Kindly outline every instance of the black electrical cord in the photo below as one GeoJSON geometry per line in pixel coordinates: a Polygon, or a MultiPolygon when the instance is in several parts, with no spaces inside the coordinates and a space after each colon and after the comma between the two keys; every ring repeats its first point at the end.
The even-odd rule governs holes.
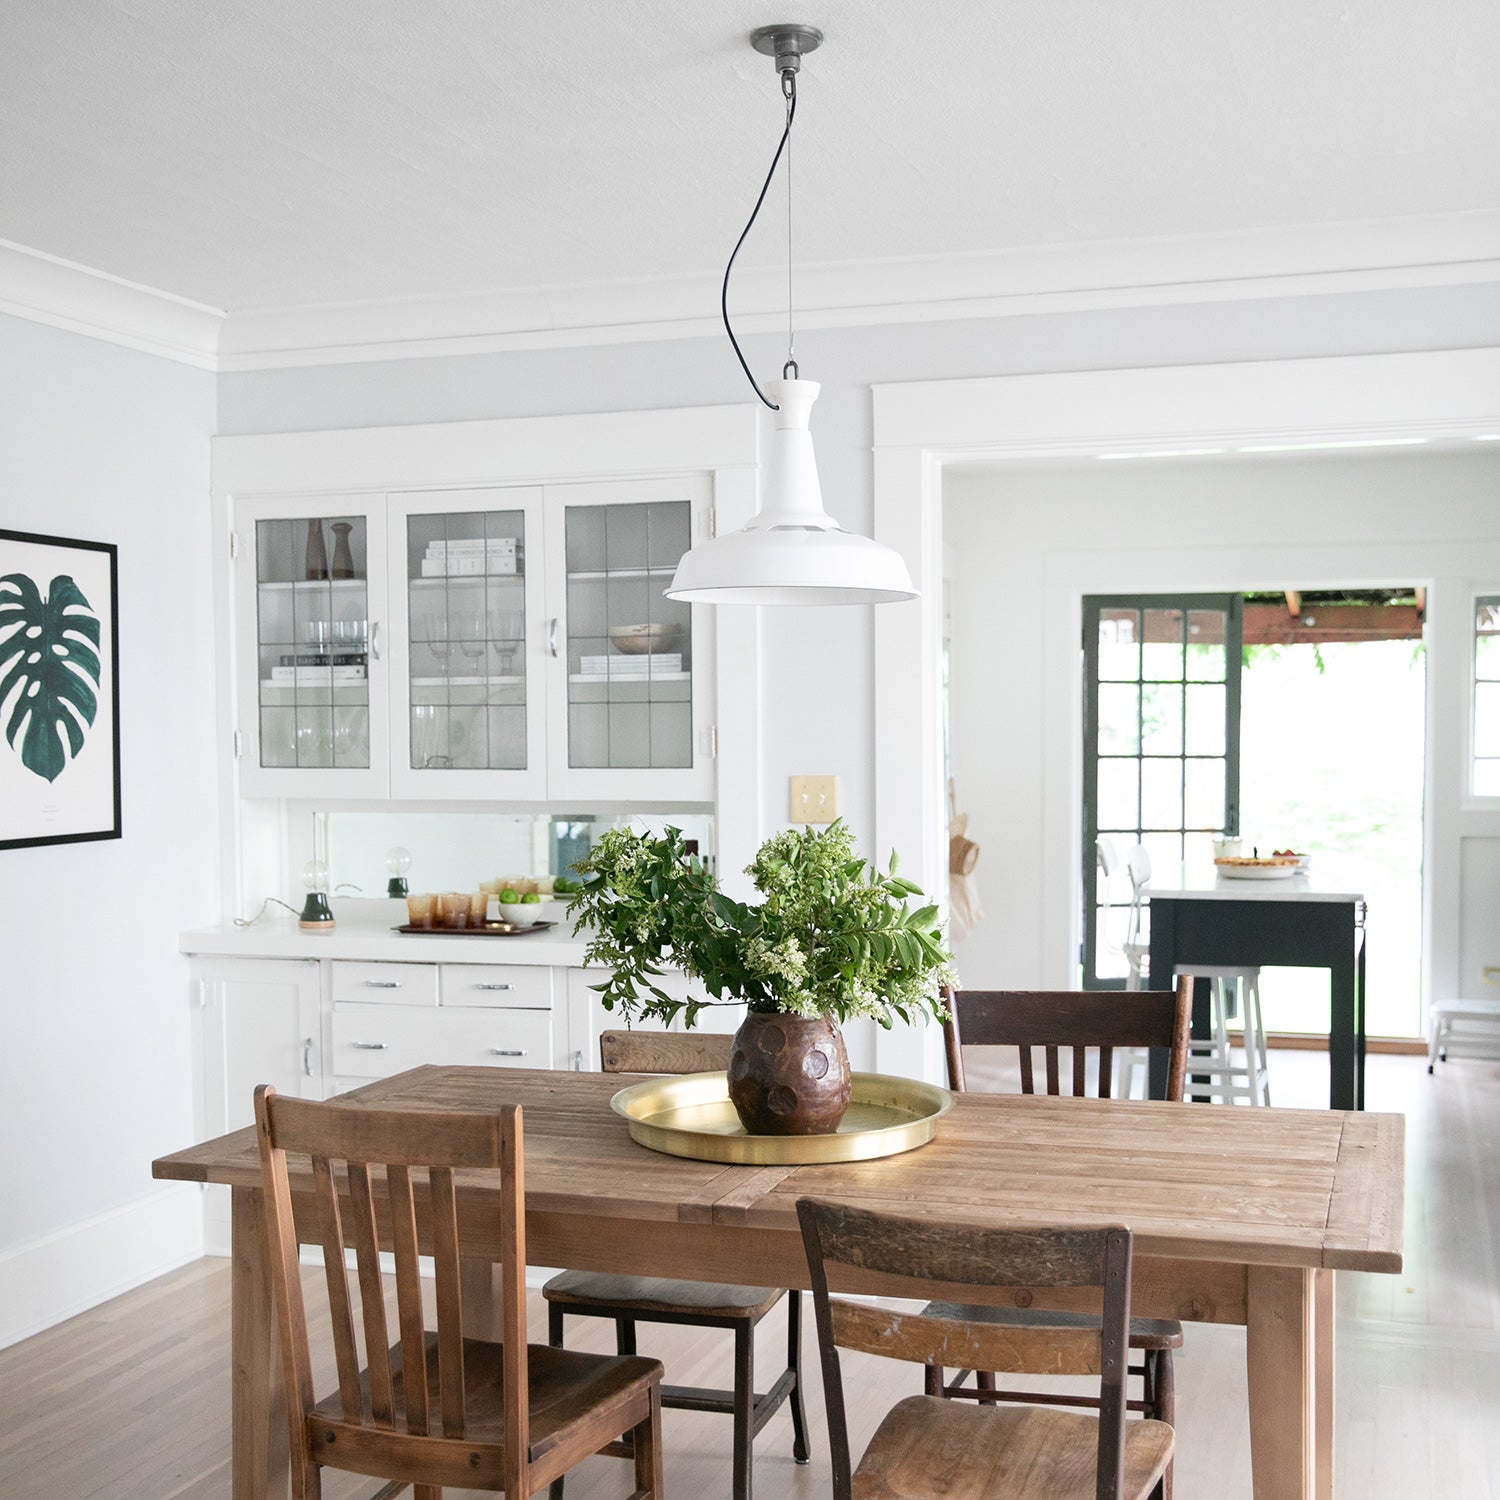
{"type": "Polygon", "coordinates": [[[749,219],[736,244],[727,264],[721,292],[721,312],[727,335],[747,379],[761,401],[772,410],[779,410],[779,406],[768,399],[755,379],[736,339],[730,321],[727,302],[730,275],[738,253],[755,222],[790,137],[796,106],[796,74],[789,71],[783,74],[783,91],[787,101],[786,123],[769,170],[749,219]]]}

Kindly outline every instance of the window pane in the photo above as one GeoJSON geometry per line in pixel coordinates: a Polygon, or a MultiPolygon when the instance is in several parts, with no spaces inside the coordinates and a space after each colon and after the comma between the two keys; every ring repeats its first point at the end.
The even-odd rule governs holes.
{"type": "Polygon", "coordinates": [[[1481,682],[1476,684],[1475,701],[1474,752],[1477,757],[1491,757],[1500,756],[1500,683],[1481,682]]]}
{"type": "Polygon", "coordinates": [[[1188,760],[1185,764],[1185,791],[1184,826],[1190,829],[1217,832],[1222,830],[1224,823],[1225,762],[1220,759],[1188,760]]]}
{"type": "Polygon", "coordinates": [[[1225,688],[1219,684],[1190,685],[1186,690],[1187,702],[1186,753],[1190,755],[1222,755],[1226,753],[1225,688]]]}
{"type": "Polygon", "coordinates": [[[1500,759],[1481,759],[1474,762],[1473,793],[1477,796],[1500,796],[1500,759]]]}
{"type": "Polygon", "coordinates": [[[1182,690],[1178,685],[1145,685],[1142,691],[1142,752],[1151,755],[1180,755],[1183,747],[1182,690]]]}
{"type": "Polygon", "coordinates": [[[1132,755],[1139,751],[1139,690],[1134,684],[1114,683],[1101,683],[1098,689],[1098,753],[1109,755],[1132,755]]]}
{"type": "Polygon", "coordinates": [[[1226,617],[1223,611],[1190,611],[1188,617],[1187,674],[1188,680],[1222,682],[1225,677],[1225,656],[1224,641],[1226,626],[1226,617]]]}
{"type": "Polygon", "coordinates": [[[1112,910],[1104,908],[1096,908],[1096,934],[1095,973],[1100,978],[1124,979],[1128,973],[1128,963],[1122,951],[1112,951],[1110,944],[1117,949],[1123,943],[1128,923],[1128,908],[1117,907],[1112,910]]]}
{"type": "Polygon", "coordinates": [[[1107,829],[1136,829],[1138,825],[1138,789],[1139,785],[1138,762],[1131,759],[1101,759],[1098,763],[1098,826],[1107,829]]]}
{"type": "Polygon", "coordinates": [[[1475,646],[1475,658],[1476,676],[1482,680],[1500,680],[1500,634],[1477,636],[1475,646]]]}
{"type": "Polygon", "coordinates": [[[1142,761],[1142,823],[1145,828],[1170,829],[1182,828],[1182,762],[1176,759],[1148,760],[1142,761]]]}
{"type": "Polygon", "coordinates": [[[1144,643],[1142,649],[1143,677],[1148,680],[1181,680],[1183,675],[1182,612],[1178,610],[1151,609],[1143,612],[1144,643]]]}
{"type": "Polygon", "coordinates": [[[1179,877],[1182,858],[1182,839],[1179,834],[1165,833],[1145,834],[1142,841],[1151,862],[1153,881],[1163,884],[1170,884],[1179,877]]]}
{"type": "Polygon", "coordinates": [[[1135,681],[1139,676],[1140,657],[1139,636],[1139,613],[1132,610],[1106,610],[1101,612],[1099,627],[1099,678],[1103,681],[1135,681]]]}

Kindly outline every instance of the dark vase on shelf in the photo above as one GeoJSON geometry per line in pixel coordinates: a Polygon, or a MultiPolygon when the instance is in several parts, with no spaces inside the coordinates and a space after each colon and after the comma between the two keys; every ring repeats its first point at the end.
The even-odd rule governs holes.
{"type": "Polygon", "coordinates": [[[324,580],[330,577],[328,557],[322,522],[318,519],[311,519],[308,524],[308,532],[305,557],[305,577],[310,580],[324,580]]]}
{"type": "Polygon", "coordinates": [[[332,579],[354,579],[356,575],[349,538],[352,527],[351,523],[339,521],[330,524],[335,537],[331,574],[332,579]]]}
{"type": "Polygon", "coordinates": [[[750,1012],[735,1035],[728,1072],[729,1097],[747,1133],[754,1135],[803,1135],[835,1132],[850,1102],[852,1082],[845,1045],[838,1024],[830,1018],[809,1019],[787,1014],[750,1012]]]}

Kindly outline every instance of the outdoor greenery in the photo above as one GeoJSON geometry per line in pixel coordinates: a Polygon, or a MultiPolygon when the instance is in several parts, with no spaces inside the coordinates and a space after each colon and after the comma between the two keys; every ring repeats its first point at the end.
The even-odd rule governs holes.
{"type": "Polygon", "coordinates": [[[938,989],[954,977],[935,905],[908,906],[922,891],[899,875],[894,852],[884,874],[855,854],[851,832],[840,821],[823,830],[788,831],[768,839],[746,871],[763,900],[757,905],[726,896],[675,827],[653,837],[624,828],[607,831],[579,867],[585,885],[568,903],[576,931],[591,930],[585,960],[610,970],[609,980],[594,986],[607,1010],[668,1022],[680,1013],[691,1026],[705,1004],[747,1003],[752,1011],[847,1020],[868,1016],[888,1028],[895,1018],[944,1017],[938,989]],[[674,999],[656,982],[671,965],[700,981],[715,1001],[674,999]]]}

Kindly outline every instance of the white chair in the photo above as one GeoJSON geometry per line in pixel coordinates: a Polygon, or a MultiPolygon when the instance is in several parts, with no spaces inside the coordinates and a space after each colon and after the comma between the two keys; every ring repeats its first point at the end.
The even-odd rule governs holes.
{"type": "Polygon", "coordinates": [[[1267,1043],[1260,1003],[1258,967],[1178,964],[1174,976],[1208,980],[1210,988],[1210,1012],[1211,1036],[1190,1041],[1187,1095],[1230,1104],[1243,1100],[1252,1105],[1270,1106],[1267,1043]],[[1233,1062],[1228,1032],[1228,1017],[1237,1009],[1242,1020],[1245,1064],[1233,1062]]]}
{"type": "MultiPolygon", "coordinates": [[[[1152,870],[1149,854],[1139,842],[1127,852],[1126,865],[1131,885],[1130,917],[1122,950],[1128,965],[1126,991],[1139,991],[1143,989],[1149,958],[1149,944],[1142,941],[1145,898],[1144,889],[1151,877],[1152,870]]],[[[1149,1055],[1145,1049],[1120,1049],[1117,1054],[1118,1076],[1118,1098],[1146,1097],[1148,1092],[1149,1055]]]]}
{"type": "Polygon", "coordinates": [[[1436,1060],[1446,1061],[1450,1050],[1459,1056],[1494,1058],[1500,1055],[1500,1000],[1483,999],[1479,1000],[1452,1000],[1436,1002],[1429,1009],[1429,1035],[1428,1072],[1433,1073],[1436,1060]]]}

